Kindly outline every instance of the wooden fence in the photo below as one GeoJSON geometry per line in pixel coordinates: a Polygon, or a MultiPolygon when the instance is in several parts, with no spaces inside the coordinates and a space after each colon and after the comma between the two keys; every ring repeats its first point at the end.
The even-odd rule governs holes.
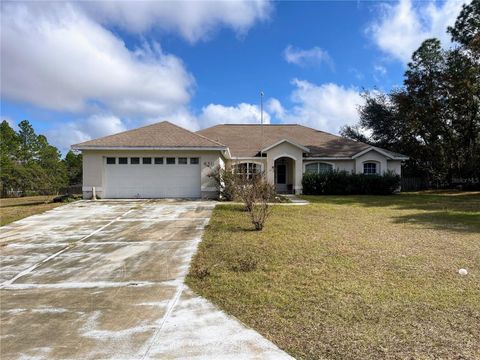
{"type": "Polygon", "coordinates": [[[418,191],[427,189],[432,186],[426,178],[416,177],[402,177],[401,180],[401,191],[418,191]]]}

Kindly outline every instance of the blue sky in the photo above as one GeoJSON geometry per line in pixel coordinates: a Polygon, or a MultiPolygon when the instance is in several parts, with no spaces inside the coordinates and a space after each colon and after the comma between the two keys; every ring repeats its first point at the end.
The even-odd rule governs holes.
{"type": "Polygon", "coordinates": [[[453,23],[463,1],[456,0],[417,2],[402,0],[398,2],[327,1],[309,2],[272,2],[259,0],[230,2],[102,2],[2,3],[2,31],[1,116],[13,124],[27,118],[37,131],[44,134],[64,152],[73,143],[162,120],[168,120],[193,130],[221,123],[259,123],[259,91],[265,91],[265,119],[273,123],[300,123],[334,133],[343,125],[355,123],[358,119],[356,108],[363,102],[359,92],[376,88],[385,91],[402,84],[402,76],[411,53],[427,37],[439,37],[447,47],[446,26],[453,23]]]}

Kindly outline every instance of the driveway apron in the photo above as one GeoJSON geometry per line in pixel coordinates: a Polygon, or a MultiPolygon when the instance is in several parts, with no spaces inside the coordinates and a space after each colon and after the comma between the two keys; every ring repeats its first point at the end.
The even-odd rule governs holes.
{"type": "Polygon", "coordinates": [[[189,265],[215,204],[207,201],[133,200],[129,201],[81,201],[21,220],[1,228],[0,239],[0,354],[2,359],[34,358],[39,359],[286,359],[292,358],[257,333],[221,311],[208,301],[193,293],[184,283],[189,265]]]}

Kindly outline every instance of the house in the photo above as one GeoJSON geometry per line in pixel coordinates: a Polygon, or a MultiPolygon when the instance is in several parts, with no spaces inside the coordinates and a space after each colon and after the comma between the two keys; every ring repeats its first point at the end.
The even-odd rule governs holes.
{"type": "Polygon", "coordinates": [[[85,198],[90,198],[94,187],[97,196],[101,198],[159,198],[168,197],[191,198],[211,198],[217,195],[215,186],[209,175],[215,166],[223,167],[231,165],[248,176],[259,171],[264,171],[269,181],[275,185],[278,192],[302,193],[302,175],[307,172],[319,172],[333,170],[343,170],[354,173],[381,174],[389,170],[401,175],[401,163],[409,158],[403,155],[300,125],[283,125],[272,124],[264,125],[228,124],[214,126],[194,133],[166,121],[73,145],[72,149],[81,150],[83,154],[83,192],[85,198]]]}

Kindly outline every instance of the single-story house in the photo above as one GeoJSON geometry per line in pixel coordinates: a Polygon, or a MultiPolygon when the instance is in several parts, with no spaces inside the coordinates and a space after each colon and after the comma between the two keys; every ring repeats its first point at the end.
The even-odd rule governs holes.
{"type": "Polygon", "coordinates": [[[165,121],[159,123],[80,143],[71,147],[83,152],[83,192],[85,198],[91,198],[94,187],[97,196],[101,198],[158,198],[169,197],[192,198],[211,198],[217,195],[213,181],[209,175],[214,167],[233,166],[248,175],[260,171],[265,172],[268,180],[275,185],[278,192],[302,193],[302,175],[307,172],[319,172],[331,170],[343,170],[354,173],[379,174],[391,171],[401,175],[401,163],[409,158],[403,155],[300,125],[268,124],[224,124],[193,132],[165,121]]]}

